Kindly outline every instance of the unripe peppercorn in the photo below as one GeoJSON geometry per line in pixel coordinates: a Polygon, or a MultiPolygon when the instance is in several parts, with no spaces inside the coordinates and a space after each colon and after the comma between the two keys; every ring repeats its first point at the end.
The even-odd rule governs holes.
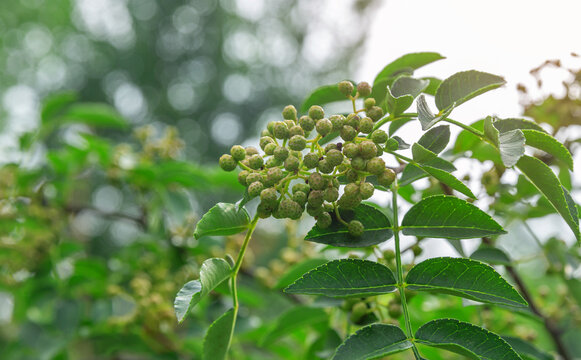
{"type": "Polygon", "coordinates": [[[292,191],[293,193],[298,192],[303,192],[307,195],[310,191],[310,186],[307,184],[302,183],[298,183],[294,185],[293,184],[292,191]]]}
{"type": "Polygon", "coordinates": [[[333,115],[329,117],[329,119],[333,126],[333,131],[340,131],[340,130],[345,123],[346,119],[343,115],[333,115]]]}
{"type": "Polygon", "coordinates": [[[263,159],[260,155],[252,155],[249,159],[249,167],[256,170],[260,169],[264,164],[263,159]]]}
{"type": "Polygon", "coordinates": [[[276,191],[274,188],[270,187],[270,188],[263,189],[260,193],[260,198],[261,202],[272,207],[274,207],[278,202],[278,196],[276,191]]]}
{"type": "Polygon", "coordinates": [[[359,155],[351,160],[351,167],[355,170],[359,171],[363,171],[366,170],[367,161],[361,157],[359,155]]]}
{"type": "Polygon", "coordinates": [[[378,176],[378,184],[379,184],[385,187],[389,187],[393,182],[395,179],[396,175],[394,171],[391,169],[387,168],[379,175],[378,176]]]}
{"type": "Polygon", "coordinates": [[[362,198],[359,192],[355,195],[349,195],[344,193],[339,199],[337,203],[340,208],[343,209],[352,209],[358,206],[362,200],[362,198]]]}
{"type": "Polygon", "coordinates": [[[284,166],[287,171],[293,172],[299,170],[300,160],[294,156],[290,156],[285,160],[284,165],[284,166]]]}
{"type": "Polygon", "coordinates": [[[289,154],[289,150],[286,147],[278,146],[274,151],[273,155],[275,156],[273,157],[280,161],[284,161],[288,158],[289,154]]]}
{"type": "Polygon", "coordinates": [[[326,153],[326,161],[333,167],[340,165],[343,161],[344,158],[342,153],[338,150],[334,149],[330,150],[326,153]]]}
{"type": "Polygon", "coordinates": [[[354,85],[349,81],[342,81],[338,83],[338,87],[339,91],[340,92],[347,97],[351,96],[353,92],[354,88],[354,85]]]}
{"type": "Polygon", "coordinates": [[[314,105],[310,107],[308,111],[308,116],[314,120],[316,121],[317,120],[324,118],[324,111],[322,107],[315,105],[314,105]]]}
{"type": "Polygon", "coordinates": [[[372,90],[372,88],[370,84],[366,82],[360,82],[357,86],[357,90],[360,96],[365,97],[369,96],[371,94],[372,90]]]}
{"type": "Polygon", "coordinates": [[[373,184],[367,182],[363,182],[360,186],[359,190],[361,195],[362,199],[365,200],[369,198],[373,195],[374,191],[374,187],[373,184]]]}
{"type": "Polygon", "coordinates": [[[323,212],[317,216],[317,220],[316,224],[319,228],[324,229],[329,227],[332,223],[332,218],[330,214],[326,212],[323,212]]]}
{"type": "Polygon", "coordinates": [[[274,143],[274,139],[269,136],[264,136],[260,138],[259,142],[260,148],[264,150],[266,146],[270,143],[274,143]]]}
{"type": "Polygon", "coordinates": [[[291,128],[295,126],[296,126],[296,122],[293,120],[284,120],[283,122],[286,124],[289,130],[289,132],[291,128]]]}
{"type": "Polygon", "coordinates": [[[383,111],[381,107],[376,106],[372,106],[371,108],[366,111],[368,117],[375,121],[380,120],[383,115],[383,111]]]}
{"type": "Polygon", "coordinates": [[[299,126],[297,125],[295,125],[291,127],[289,131],[289,137],[291,138],[296,135],[304,136],[305,135],[305,131],[299,126]]]}
{"type": "Polygon", "coordinates": [[[372,141],[366,140],[364,141],[363,141],[359,144],[359,148],[360,156],[364,158],[365,159],[370,159],[376,156],[377,154],[377,147],[372,141]]]}
{"type": "Polygon", "coordinates": [[[251,156],[257,154],[259,154],[258,150],[254,147],[253,146],[249,146],[245,148],[246,154],[247,156],[251,156]]]}
{"type": "Polygon", "coordinates": [[[283,118],[287,120],[295,120],[297,116],[297,112],[296,108],[292,105],[288,105],[283,109],[282,114],[283,118]]]}
{"type": "Polygon", "coordinates": [[[377,144],[384,144],[388,140],[388,136],[386,132],[382,130],[378,129],[379,130],[376,130],[372,133],[371,138],[372,141],[377,144]]]}
{"type": "Polygon", "coordinates": [[[373,129],[373,121],[372,119],[368,117],[365,117],[360,120],[359,129],[360,132],[365,134],[369,134],[373,129]]]}
{"type": "Polygon", "coordinates": [[[253,198],[260,195],[263,189],[264,189],[264,185],[260,182],[258,181],[254,181],[256,182],[251,183],[248,188],[248,194],[253,198]]]}
{"type": "Polygon", "coordinates": [[[271,157],[266,161],[265,166],[266,168],[270,168],[277,167],[282,165],[282,161],[279,160],[274,157],[271,157]]]}
{"type": "Polygon", "coordinates": [[[258,181],[259,182],[264,182],[264,178],[263,175],[257,172],[253,172],[255,173],[250,173],[246,178],[246,183],[248,186],[253,183],[258,181]]]}
{"type": "Polygon", "coordinates": [[[246,180],[246,179],[249,174],[249,172],[245,170],[242,170],[238,175],[238,181],[241,185],[245,186],[247,185],[246,180]]]}
{"type": "Polygon", "coordinates": [[[286,123],[282,122],[277,122],[274,127],[274,136],[279,139],[284,139],[288,138],[289,134],[289,128],[286,123]]]}
{"type": "Polygon", "coordinates": [[[383,173],[386,168],[385,169],[385,164],[384,160],[378,157],[377,157],[370,159],[367,164],[366,169],[369,173],[376,175],[379,175],[383,173]]]}
{"type": "Polygon", "coordinates": [[[359,155],[359,148],[357,144],[353,143],[348,143],[343,146],[343,153],[346,157],[351,158],[353,158],[359,155]]]}
{"type": "Polygon", "coordinates": [[[257,214],[259,217],[264,219],[270,217],[275,209],[277,207],[271,206],[262,202],[258,205],[257,210],[257,214]]]}
{"type": "Polygon", "coordinates": [[[304,210],[302,206],[298,203],[296,201],[290,200],[289,200],[287,213],[287,217],[288,217],[293,220],[298,220],[301,216],[304,210]]]}
{"type": "Polygon", "coordinates": [[[354,183],[350,183],[346,185],[344,189],[344,195],[349,197],[353,197],[357,195],[358,194],[360,190],[358,185],[354,183]]]}
{"type": "Polygon", "coordinates": [[[354,170],[353,169],[349,169],[346,173],[345,175],[347,179],[349,182],[353,182],[357,181],[359,177],[358,173],[354,170]]]}
{"type": "Polygon", "coordinates": [[[334,166],[332,166],[326,158],[321,160],[320,159],[318,166],[318,170],[322,173],[326,174],[330,174],[334,170],[334,166]]]}
{"type": "Polygon", "coordinates": [[[266,130],[262,130],[260,134],[261,134],[261,137],[269,136],[273,136],[272,135],[269,131],[265,129],[266,130]]]}
{"type": "Polygon", "coordinates": [[[236,168],[237,164],[233,157],[231,155],[225,154],[219,158],[219,164],[222,169],[229,172],[234,170],[236,168]]]}
{"type": "Polygon", "coordinates": [[[368,110],[374,106],[375,106],[376,102],[374,98],[369,98],[364,100],[364,106],[366,110],[368,110]]]}
{"type": "Polygon", "coordinates": [[[315,217],[319,215],[323,212],[323,206],[313,207],[307,203],[306,210],[309,215],[315,217]]]}
{"type": "Polygon", "coordinates": [[[278,121],[269,121],[267,125],[267,129],[271,135],[272,136],[274,136],[274,127],[277,122],[278,121]]]}
{"type": "Polygon", "coordinates": [[[310,174],[308,181],[311,188],[311,189],[318,190],[322,190],[326,187],[327,182],[320,173],[314,173],[310,174]]]}
{"type": "Polygon", "coordinates": [[[361,119],[357,114],[353,113],[352,113],[347,116],[347,118],[345,124],[350,126],[357,130],[360,126],[360,121],[361,119]]]}
{"type": "Polygon", "coordinates": [[[324,149],[324,153],[326,154],[331,150],[337,150],[337,144],[331,143],[330,143],[326,145],[324,149]]]}
{"type": "Polygon", "coordinates": [[[412,246],[412,251],[414,255],[415,256],[420,256],[423,251],[423,250],[420,246],[416,244],[417,245],[412,246]]]}
{"type": "Polygon", "coordinates": [[[299,124],[302,129],[306,132],[309,132],[313,130],[315,126],[315,121],[311,118],[308,116],[302,116],[299,120],[299,124]]]}
{"type": "Polygon", "coordinates": [[[280,168],[276,167],[275,167],[268,169],[266,176],[266,181],[269,183],[273,184],[273,185],[279,182],[284,176],[283,172],[280,168]]]}
{"type": "Polygon", "coordinates": [[[308,204],[312,207],[319,207],[323,205],[324,199],[324,195],[323,191],[319,190],[313,190],[309,193],[308,198],[308,204]]]}
{"type": "Polygon", "coordinates": [[[346,141],[352,141],[357,135],[357,130],[356,130],[352,127],[348,125],[344,125],[341,129],[340,131],[340,135],[343,140],[346,141]]]}
{"type": "Polygon", "coordinates": [[[319,162],[319,156],[315,153],[309,153],[304,156],[303,163],[303,165],[308,169],[312,169],[318,166],[319,162]]]}
{"type": "Polygon", "coordinates": [[[323,197],[324,195],[324,200],[328,202],[332,202],[337,201],[337,200],[339,197],[339,193],[338,189],[333,187],[330,187],[324,190],[324,192],[323,197]]]}
{"type": "Polygon", "coordinates": [[[274,153],[274,151],[277,147],[278,146],[274,143],[270,143],[265,146],[264,151],[266,155],[273,155],[274,153]]]}
{"type": "Polygon", "coordinates": [[[318,120],[316,124],[316,130],[321,136],[325,136],[331,132],[332,130],[332,124],[329,119],[324,118],[319,120],[318,120]]]}
{"type": "Polygon", "coordinates": [[[347,228],[350,235],[355,237],[359,237],[363,235],[364,231],[364,227],[362,223],[360,221],[356,220],[351,220],[348,224],[347,228]]]}
{"type": "Polygon", "coordinates": [[[294,192],[292,197],[293,201],[297,202],[298,203],[302,206],[304,206],[307,201],[308,197],[306,193],[302,191],[296,191],[298,192],[294,192]]]}
{"type": "Polygon", "coordinates": [[[246,156],[246,152],[244,148],[242,146],[238,145],[235,145],[231,147],[230,152],[234,160],[238,161],[243,160],[246,156]]]}
{"type": "Polygon", "coordinates": [[[288,145],[291,150],[300,151],[306,148],[306,139],[301,135],[294,135],[294,136],[290,138],[288,145]]]}

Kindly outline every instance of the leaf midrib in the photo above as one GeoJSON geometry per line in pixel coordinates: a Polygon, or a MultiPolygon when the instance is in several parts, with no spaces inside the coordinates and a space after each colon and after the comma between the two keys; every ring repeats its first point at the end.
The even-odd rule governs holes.
{"type": "MultiPolygon", "coordinates": [[[[476,290],[451,287],[428,285],[408,283],[405,283],[404,286],[409,286],[420,287],[424,288],[435,289],[452,290],[460,292],[472,292],[478,294],[486,295],[494,297],[508,301],[519,305],[516,307],[528,307],[528,303],[527,305],[505,297],[494,294],[489,293],[476,290]]],[[[490,301],[482,300],[484,302],[490,303],[490,301]]],[[[419,289],[417,290],[421,291],[424,289],[419,289]]]]}

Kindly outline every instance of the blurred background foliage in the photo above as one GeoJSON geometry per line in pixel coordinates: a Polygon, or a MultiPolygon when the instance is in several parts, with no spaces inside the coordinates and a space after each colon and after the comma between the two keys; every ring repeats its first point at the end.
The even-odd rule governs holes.
{"type": "MultiPolygon", "coordinates": [[[[203,301],[182,325],[177,325],[171,304],[182,283],[197,277],[203,259],[237,253],[242,239],[238,236],[207,238],[195,243],[191,235],[198,217],[217,201],[238,201],[243,190],[233,174],[216,169],[216,158],[234,143],[251,143],[268,121],[279,118],[284,104],[298,104],[315,86],[335,82],[354,72],[376,0],[329,1],[157,0],[24,0],[0,2],[0,144],[0,358],[5,359],[198,359],[204,333],[210,323],[230,306],[227,285],[203,301]]],[[[243,263],[240,291],[242,306],[232,359],[327,359],[346,333],[375,318],[375,307],[381,307],[395,324],[400,320],[398,297],[392,294],[355,303],[285,296],[279,290],[300,274],[332,257],[347,256],[333,251],[322,252],[301,238],[312,223],[263,221],[243,263]],[[285,328],[279,320],[282,314],[295,322],[285,328]]],[[[581,286],[575,271],[581,262],[579,251],[563,238],[527,242],[528,253],[501,239],[496,243],[510,254],[509,264],[518,269],[546,318],[557,325],[571,354],[579,354],[581,286]]],[[[527,339],[549,352],[556,348],[540,316],[528,313],[520,314],[489,306],[465,306],[460,300],[424,294],[410,294],[413,325],[438,317],[452,317],[477,323],[501,333],[527,339]]],[[[475,179],[493,198],[490,209],[506,223],[519,222],[523,212],[507,211],[523,200],[536,206],[527,216],[542,217],[553,212],[522,180],[517,193],[487,152],[461,133],[450,157],[465,153],[485,164],[485,175],[475,179]]],[[[579,73],[575,71],[564,98],[527,99],[523,87],[525,114],[551,126],[558,138],[575,154],[581,143],[566,130],[579,124],[579,73]]],[[[410,199],[445,191],[438,184],[426,182],[420,189],[410,189],[410,199]]],[[[423,238],[405,251],[408,263],[425,257],[423,238]]],[[[429,359],[456,359],[460,356],[422,348],[429,359]]],[[[561,180],[573,189],[566,170],[560,169],[561,180]]],[[[555,159],[543,158],[547,162],[560,168],[555,159]]],[[[530,239],[530,234],[519,231],[516,235],[530,239]]]]}

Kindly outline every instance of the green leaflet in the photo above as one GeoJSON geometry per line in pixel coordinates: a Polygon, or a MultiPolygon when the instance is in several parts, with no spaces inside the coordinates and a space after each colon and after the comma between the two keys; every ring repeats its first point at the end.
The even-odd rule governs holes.
{"type": "Polygon", "coordinates": [[[412,105],[413,101],[422,91],[426,89],[429,84],[429,80],[420,80],[407,76],[400,76],[393,84],[391,88],[388,85],[386,93],[386,107],[389,113],[393,115],[397,115],[402,113],[412,105]]]}
{"type": "Polygon", "coordinates": [[[555,358],[549,354],[545,352],[540,350],[531,344],[519,338],[508,336],[501,336],[524,360],[552,360],[555,358]]]}
{"type": "Polygon", "coordinates": [[[451,188],[458,191],[463,194],[471,198],[476,199],[476,197],[468,187],[454,176],[448,172],[437,168],[425,165],[421,165],[420,168],[427,173],[441,182],[447,185],[451,188]]]}
{"type": "Polygon", "coordinates": [[[349,234],[347,228],[331,214],[333,218],[333,222],[331,226],[325,229],[321,229],[316,225],[307,233],[305,240],[334,246],[345,247],[364,247],[377,244],[385,241],[393,236],[391,224],[386,216],[378,210],[371,206],[365,204],[361,204],[353,210],[340,210],[341,218],[348,222],[355,219],[361,222],[365,228],[364,234],[359,237],[354,237],[349,234]]]}
{"type": "Polygon", "coordinates": [[[208,329],[203,342],[203,353],[202,360],[225,360],[231,341],[233,333],[235,321],[235,313],[234,309],[230,309],[216,320],[212,324],[208,329]]]}
{"type": "Polygon", "coordinates": [[[372,261],[353,259],[344,259],[340,260],[335,260],[320,266],[308,272],[285,289],[285,293],[292,293],[316,295],[321,295],[340,298],[351,297],[363,297],[392,292],[395,290],[396,280],[391,270],[387,267],[383,265],[372,261]]]}
{"type": "Polygon", "coordinates": [[[438,319],[429,322],[421,326],[417,331],[415,335],[415,340],[419,343],[434,347],[441,348],[478,360],[495,360],[499,359],[508,360],[522,360],[518,354],[512,349],[510,345],[499,336],[489,331],[475,325],[453,319],[438,319]]]}
{"type": "Polygon", "coordinates": [[[183,286],[178,293],[174,302],[174,308],[178,322],[182,322],[190,309],[194,306],[217,286],[225,280],[229,278],[231,274],[231,268],[227,261],[219,258],[212,258],[204,261],[200,270],[200,279],[196,280],[190,281],[183,286]]]}
{"type": "Polygon", "coordinates": [[[81,123],[89,126],[109,128],[125,129],[128,127],[128,123],[113,107],[106,105],[94,103],[78,103],[70,106],[59,121],[61,124],[72,123],[81,123]]]}
{"type": "Polygon", "coordinates": [[[426,165],[450,172],[456,170],[456,167],[452,163],[437,156],[437,154],[425,148],[417,142],[412,145],[412,155],[414,160],[422,165],[426,165]]]}
{"type": "Polygon", "coordinates": [[[434,125],[441,120],[445,118],[451,113],[455,106],[453,103],[446,111],[441,112],[434,116],[425,99],[424,95],[419,95],[417,102],[417,107],[418,119],[420,122],[423,131],[430,129],[434,125]]]}
{"type": "Polygon", "coordinates": [[[499,148],[501,159],[503,163],[506,167],[511,167],[515,165],[522,155],[524,155],[525,149],[525,138],[522,130],[518,129],[510,130],[502,133],[498,131],[494,125],[495,123],[493,117],[487,117],[484,121],[484,132],[487,138],[493,142],[495,146],[499,148]]]}
{"type": "Polygon", "coordinates": [[[501,133],[517,129],[525,130],[526,129],[536,130],[541,132],[545,132],[545,130],[535,122],[529,120],[517,118],[509,118],[507,119],[499,119],[494,122],[494,127],[501,133]]]}
{"type": "Polygon", "coordinates": [[[495,265],[511,265],[511,260],[505,252],[497,248],[492,247],[488,246],[483,246],[473,252],[470,256],[471,259],[495,265]]]}
{"type": "Polygon", "coordinates": [[[218,203],[205,214],[197,224],[194,233],[195,238],[198,239],[204,236],[232,235],[246,230],[250,221],[248,214],[244,208],[239,209],[235,204],[223,203],[218,203]]]}
{"type": "Polygon", "coordinates": [[[436,107],[441,111],[447,109],[453,105],[457,106],[475,97],[488,91],[499,87],[507,83],[502,77],[473,70],[460,72],[453,75],[443,81],[440,85],[435,96],[436,107]]]}
{"type": "Polygon", "coordinates": [[[274,286],[275,289],[281,289],[287,287],[301,277],[302,275],[311,270],[326,263],[328,260],[320,258],[308,258],[294,265],[283,275],[282,275],[274,286]]]}
{"type": "Polygon", "coordinates": [[[420,145],[436,154],[437,154],[444,150],[448,143],[450,139],[450,129],[449,125],[443,125],[431,129],[424,133],[417,143],[420,145]]]}
{"type": "Polygon", "coordinates": [[[428,86],[423,92],[430,95],[435,96],[436,93],[438,88],[442,82],[442,80],[434,77],[422,77],[421,80],[427,80],[430,82],[428,86]]]}
{"type": "Polygon", "coordinates": [[[281,315],[276,321],[274,325],[262,340],[263,344],[271,343],[282,337],[306,326],[328,322],[328,316],[324,309],[305,306],[298,306],[292,308],[281,315]]]}
{"type": "Polygon", "coordinates": [[[475,206],[465,201],[452,196],[436,195],[424,199],[413,206],[404,216],[401,227],[405,235],[410,235],[441,238],[461,239],[470,238],[475,238],[506,233],[502,227],[487,214],[475,206]]]}
{"type": "Polygon", "coordinates": [[[545,132],[527,129],[528,130],[522,130],[526,140],[526,144],[546,152],[552,155],[556,158],[565,163],[570,170],[573,170],[573,159],[569,151],[566,147],[553,137],[545,132]]]}
{"type": "Polygon", "coordinates": [[[403,351],[412,347],[412,343],[407,338],[403,331],[397,326],[385,324],[373,324],[362,328],[346,339],[337,349],[331,360],[365,360],[378,359],[388,355],[403,351]]]}
{"type": "MultiPolygon", "coordinates": [[[[332,84],[328,85],[322,86],[314,90],[304,101],[300,108],[300,113],[306,113],[312,105],[319,105],[321,106],[332,102],[349,100],[344,94],[340,92],[338,88],[338,84],[332,84]]],[[[356,92],[356,84],[352,81],[351,81],[354,85],[354,90],[352,95],[354,96],[356,92]]]]}
{"type": "Polygon", "coordinates": [[[568,192],[561,184],[557,177],[547,165],[540,160],[536,158],[524,155],[518,162],[517,166],[529,180],[545,197],[562,217],[572,230],[577,240],[581,242],[581,235],[579,231],[579,218],[575,204],[568,192]]]}
{"type": "Polygon", "coordinates": [[[412,290],[442,292],[482,302],[521,307],[528,307],[527,303],[518,292],[489,265],[471,259],[461,258],[440,257],[426,260],[413,267],[409,272],[406,278],[407,287],[412,290]]]}

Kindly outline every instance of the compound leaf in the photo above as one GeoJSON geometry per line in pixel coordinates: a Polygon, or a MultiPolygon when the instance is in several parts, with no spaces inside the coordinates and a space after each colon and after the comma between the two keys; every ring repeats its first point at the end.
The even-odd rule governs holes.
{"type": "Polygon", "coordinates": [[[287,293],[292,293],[316,295],[321,295],[338,298],[353,297],[363,297],[387,293],[391,292],[395,290],[396,280],[391,270],[387,267],[381,264],[367,260],[351,259],[343,259],[341,260],[335,260],[320,266],[308,272],[284,290],[287,293]]]}
{"type": "Polygon", "coordinates": [[[436,106],[440,110],[446,109],[453,105],[457,106],[475,97],[488,91],[499,87],[507,83],[502,77],[473,70],[460,72],[453,75],[443,81],[438,88],[435,97],[436,106]]]}
{"type": "Polygon", "coordinates": [[[203,216],[197,224],[194,233],[195,238],[198,239],[204,236],[223,236],[236,234],[246,230],[250,221],[247,211],[243,208],[239,209],[237,205],[228,203],[218,203],[205,214],[203,216]]]}
{"type": "Polygon", "coordinates": [[[346,339],[337,349],[331,360],[367,360],[383,358],[388,355],[403,351],[412,347],[412,343],[407,338],[404,332],[397,326],[385,324],[373,324],[362,328],[346,339]]]}

